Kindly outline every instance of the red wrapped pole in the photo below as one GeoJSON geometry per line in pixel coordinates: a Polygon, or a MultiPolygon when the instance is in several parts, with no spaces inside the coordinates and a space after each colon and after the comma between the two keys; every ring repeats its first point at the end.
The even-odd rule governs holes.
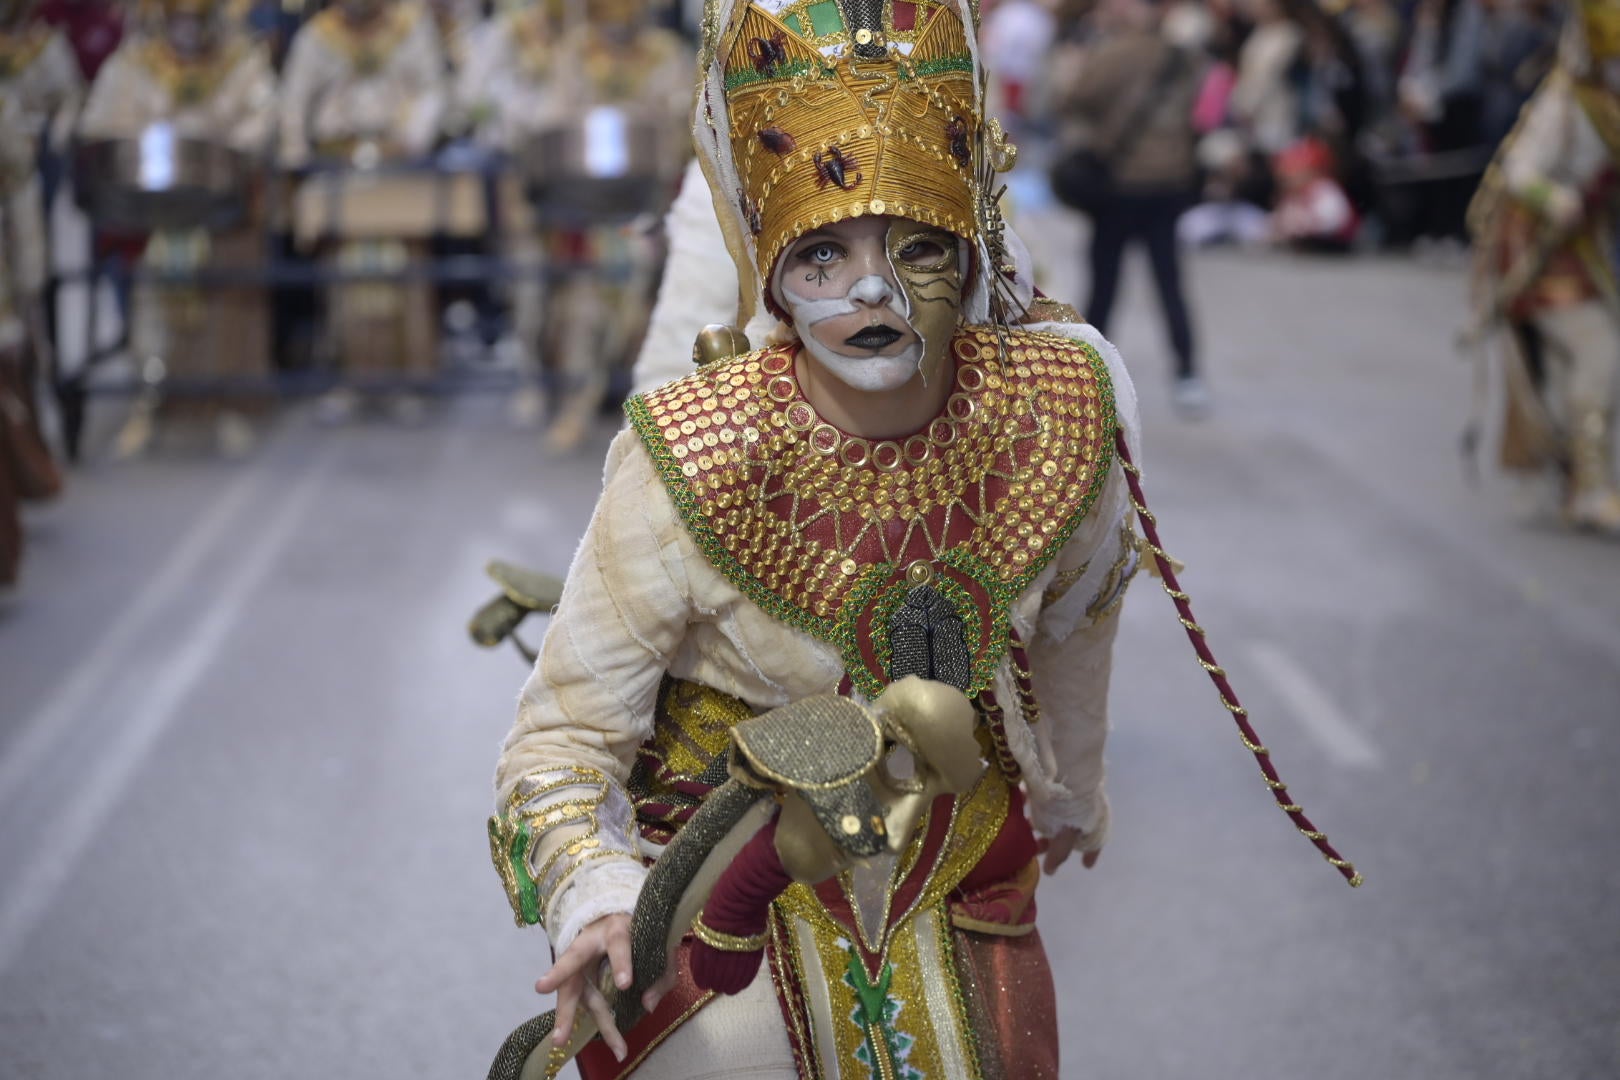
{"type": "Polygon", "coordinates": [[[1188,594],[1181,590],[1172,561],[1163,549],[1152,512],[1147,508],[1141,485],[1141,472],[1132,461],[1123,431],[1116,431],[1116,449],[1127,480],[1134,508],[1140,520],[1147,549],[1155,561],[1165,591],[1171,598],[1200,663],[1215,685],[1223,705],[1234,719],[1245,747],[1252,753],[1278,805],[1288,816],[1300,833],[1309,838],[1329,864],[1336,868],[1352,887],[1360,886],[1364,879],[1351,863],[1340,855],[1304,813],[1302,807],[1293,801],[1272,762],[1269,749],[1263,745],[1248,719],[1248,714],[1229,684],[1226,671],[1219,666],[1208,646],[1204,629],[1194,618],[1188,594]]]}

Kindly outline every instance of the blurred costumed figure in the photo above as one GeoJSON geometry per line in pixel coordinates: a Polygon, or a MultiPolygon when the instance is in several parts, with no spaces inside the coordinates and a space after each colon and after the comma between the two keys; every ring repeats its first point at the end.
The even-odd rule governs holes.
{"type": "MultiPolygon", "coordinates": [[[[139,140],[147,132],[229,149],[241,155],[252,171],[263,167],[276,121],[276,79],[265,49],[231,26],[222,0],[162,0],[152,32],[128,41],[105,63],[94,81],[79,126],[80,140],[139,140]]],[[[184,385],[189,379],[262,380],[269,377],[269,324],[263,289],[137,286],[130,343],[140,357],[160,360],[166,378],[184,385]]],[[[159,230],[149,237],[141,260],[149,271],[182,274],[210,268],[246,269],[262,260],[262,228],[257,197],[250,196],[248,218],[229,231],[213,234],[204,230],[159,230]]],[[[220,449],[236,453],[251,444],[251,431],[241,414],[228,407],[214,416],[220,449]]],[[[214,401],[238,401],[242,386],[214,393],[214,401]]]]}
{"type": "MultiPolygon", "coordinates": [[[[684,128],[692,101],[692,54],[680,36],[650,23],[647,0],[614,0],[584,6],[582,21],[572,22],[567,4],[524,8],[510,15],[491,39],[490,54],[469,94],[477,96],[489,135],[510,152],[520,153],[545,131],[579,124],[608,110],[668,131],[684,128]]],[[[576,446],[588,431],[610,385],[629,365],[646,325],[662,252],[652,221],[640,216],[628,222],[541,220],[529,251],[540,257],[552,275],[547,290],[519,289],[516,316],[523,347],[537,352],[559,394],[547,442],[558,450],[576,446]]],[[[661,146],[671,159],[661,171],[674,176],[689,152],[684,139],[667,139],[661,146]]]]}
{"type": "MultiPolygon", "coordinates": [[[[559,1012],[513,1032],[491,1076],[552,1076],[576,1050],[585,1078],[1058,1077],[1057,1003],[1034,915],[1041,835],[1050,872],[1076,851],[1092,866],[1109,833],[1102,753],[1116,616],[1138,564],[1135,397],[1116,350],[1068,309],[1035,294],[1025,254],[1004,230],[996,186],[1016,153],[985,113],[973,4],[862,0],[720,0],[706,17],[695,138],[740,292],[734,325],[706,327],[693,351],[698,370],[628,402],[629,425],[609,450],[604,491],[579,549],[500,760],[490,847],[519,924],[543,924],[559,956],[536,989],[558,992],[559,1012]],[[848,754],[848,727],[807,725],[769,749],[754,742],[756,720],[778,735],[784,713],[843,698],[875,708],[908,686],[930,685],[963,706],[967,777],[893,727],[863,754],[848,754]],[[742,784],[783,791],[764,817],[712,836],[714,800],[742,784]],[[629,954],[657,960],[672,926],[673,976],[641,992],[629,954]],[[724,869],[670,892],[671,868],[700,857],[724,869]],[[910,817],[898,809],[944,771],[955,778],[910,817]]],[[[1140,518],[1166,586],[1282,807],[1347,877],[1360,881],[1293,804],[1206,647],[1145,508],[1140,518]]]]}
{"type": "MultiPolygon", "coordinates": [[[[478,144],[517,158],[545,120],[555,120],[555,58],[564,27],[563,0],[531,0],[495,16],[470,45],[468,59],[458,70],[455,99],[457,109],[478,144]]],[[[498,240],[507,259],[523,271],[506,286],[514,338],[521,351],[525,384],[511,402],[514,419],[523,424],[537,423],[544,411],[544,400],[537,383],[546,286],[538,276],[544,246],[517,169],[502,175],[498,195],[502,230],[498,240]]]]}
{"type": "Polygon", "coordinates": [[[33,5],[25,0],[0,1],[0,195],[0,474],[0,587],[8,587],[15,580],[23,546],[18,501],[53,497],[61,487],[61,476],[51,458],[40,428],[37,391],[50,347],[45,310],[45,291],[50,261],[40,155],[58,156],[65,150],[83,90],[73,53],[60,33],[35,17],[33,5]]]}
{"type": "MultiPolygon", "coordinates": [[[[1528,102],[1516,127],[1501,147],[1469,212],[1477,253],[1475,283],[1481,329],[1508,328],[1498,367],[1504,407],[1498,460],[1505,469],[1536,473],[1557,472],[1562,484],[1562,513],[1569,525],[1620,537],[1620,489],[1616,486],[1615,428],[1620,379],[1620,294],[1616,288],[1616,167],[1620,160],[1620,1],[1581,0],[1568,24],[1557,64],[1528,102]]],[[[1478,420],[1470,430],[1470,443],[1478,433],[1478,420]]]]}
{"type": "Polygon", "coordinates": [[[427,5],[440,41],[443,60],[447,74],[453,77],[464,69],[479,40],[489,27],[476,0],[427,0],[427,5]]]}
{"type": "MultiPolygon", "coordinates": [[[[283,166],[340,165],[361,171],[424,158],[439,138],[448,89],[438,32],[425,8],[409,0],[339,0],[306,23],[293,40],[283,74],[280,107],[280,153],[283,166]]],[[[301,244],[319,246],[326,266],[347,274],[393,274],[426,262],[435,212],[432,178],[332,175],[308,179],[301,190],[293,222],[301,244]]],[[[416,280],[399,283],[360,280],[329,287],[327,316],[331,346],[346,376],[363,384],[389,379],[421,380],[435,371],[438,339],[433,286],[416,280]]],[[[341,390],[325,399],[331,416],[344,416],[356,402],[353,393],[341,390]]],[[[417,412],[417,400],[407,392],[395,400],[408,413],[417,412]]]]}

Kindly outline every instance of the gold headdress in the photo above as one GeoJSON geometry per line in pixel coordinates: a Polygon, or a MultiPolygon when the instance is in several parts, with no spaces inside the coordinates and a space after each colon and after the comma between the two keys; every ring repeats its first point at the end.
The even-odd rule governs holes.
{"type": "Polygon", "coordinates": [[[983,264],[998,268],[1009,260],[998,250],[1003,236],[990,182],[995,168],[1010,167],[1013,152],[994,123],[985,125],[982,84],[975,43],[976,5],[962,0],[711,0],[705,19],[702,65],[705,75],[696,128],[697,142],[740,269],[765,284],[780,254],[794,238],[820,225],[866,215],[900,215],[943,227],[976,245],[983,264]]]}

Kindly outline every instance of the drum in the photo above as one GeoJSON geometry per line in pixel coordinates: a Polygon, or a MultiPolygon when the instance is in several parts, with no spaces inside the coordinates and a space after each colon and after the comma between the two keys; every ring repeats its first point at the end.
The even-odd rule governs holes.
{"type": "Polygon", "coordinates": [[[247,218],[251,186],[258,172],[249,156],[222,145],[180,136],[170,124],[152,124],[135,137],[91,141],[77,146],[74,159],[76,188],[81,205],[96,224],[106,229],[138,231],[201,229],[219,233],[241,224],[247,218]]]}
{"type": "Polygon", "coordinates": [[[684,162],[687,134],[634,110],[613,106],[586,108],[579,116],[538,132],[517,154],[531,202],[542,221],[582,225],[618,221],[665,210],[684,162]]]}

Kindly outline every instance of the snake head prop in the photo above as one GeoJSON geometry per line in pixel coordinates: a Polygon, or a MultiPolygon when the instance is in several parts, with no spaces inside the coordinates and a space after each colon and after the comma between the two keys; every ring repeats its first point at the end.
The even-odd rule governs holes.
{"type": "Polygon", "coordinates": [[[731,771],[743,783],[771,790],[781,804],[775,847],[792,879],[809,884],[820,882],[879,852],[903,850],[927,807],[940,795],[964,792],[978,779],[983,767],[973,729],[975,712],[965,696],[951,686],[910,676],[890,686],[868,706],[835,695],[811,699],[736,725],[732,733],[731,771]]]}
{"type": "MultiPolygon", "coordinates": [[[[685,935],[701,925],[707,902],[728,894],[752,937],[773,898],[793,880],[815,884],[883,851],[903,851],[928,806],[940,795],[967,791],[983,773],[972,705],[956,688],[912,676],[893,684],[868,706],[833,694],[804,699],[734,725],[728,759],[732,778],[713,791],[652,865],[631,921],[632,985],[621,992],[605,970],[599,985],[622,1032],[642,1018],[641,994],[661,978],[685,935]]],[[[550,1046],[555,1014],[545,1013],[520,1026],[507,1038],[488,1074],[491,1080],[542,1080],[553,1076],[596,1032],[587,1015],[580,1015],[568,1047],[550,1046]]],[[[760,945],[725,932],[719,938],[741,941],[747,948],[721,945],[740,958],[735,973],[740,989],[757,969],[760,945]]]]}

